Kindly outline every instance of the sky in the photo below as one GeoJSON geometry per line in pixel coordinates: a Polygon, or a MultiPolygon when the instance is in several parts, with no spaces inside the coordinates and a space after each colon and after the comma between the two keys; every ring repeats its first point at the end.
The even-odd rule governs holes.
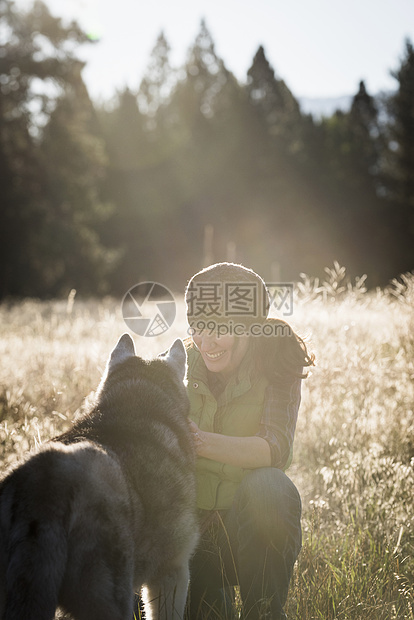
{"type": "MultiPolygon", "coordinates": [[[[389,71],[398,67],[404,52],[404,41],[408,36],[414,44],[414,0],[261,0],[45,0],[53,15],[68,19],[75,18],[88,33],[99,36],[99,42],[86,47],[80,54],[87,62],[83,75],[92,99],[107,100],[126,86],[137,89],[148,63],[149,56],[159,34],[163,31],[171,48],[171,63],[180,67],[185,61],[188,49],[195,41],[203,17],[214,40],[217,53],[241,82],[245,81],[248,69],[259,46],[263,45],[267,57],[278,77],[284,79],[296,98],[324,98],[355,94],[362,79],[371,95],[394,88],[395,82],[389,71]]],[[[17,0],[17,4],[24,7],[32,5],[32,0],[17,0]]]]}

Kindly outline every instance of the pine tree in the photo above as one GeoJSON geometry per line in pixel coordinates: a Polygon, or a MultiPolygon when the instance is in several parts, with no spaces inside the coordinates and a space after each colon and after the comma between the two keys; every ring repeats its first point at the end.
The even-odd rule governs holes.
{"type": "Polygon", "coordinates": [[[267,130],[270,134],[283,140],[286,146],[293,147],[294,135],[299,126],[300,114],[299,104],[283,80],[276,77],[275,72],[266,58],[264,48],[260,46],[248,71],[247,90],[252,107],[256,110],[259,117],[265,124],[267,130]]]}
{"type": "Polygon", "coordinates": [[[214,117],[218,110],[222,96],[228,83],[233,81],[233,76],[227,69],[222,59],[216,54],[214,42],[204,20],[202,20],[199,32],[194,43],[190,48],[185,66],[185,78],[178,84],[172,101],[173,111],[182,124],[196,137],[199,130],[201,136],[208,126],[208,120],[214,117]]]}
{"type": "Polygon", "coordinates": [[[154,278],[151,272],[151,262],[157,263],[156,252],[151,250],[157,225],[157,212],[159,208],[156,193],[160,182],[154,181],[154,143],[148,138],[147,117],[139,110],[137,94],[126,87],[118,96],[115,106],[110,111],[100,110],[99,115],[102,131],[105,138],[109,161],[106,180],[106,196],[113,206],[113,211],[109,219],[102,229],[105,242],[121,250],[117,266],[110,279],[112,293],[124,294],[129,287],[138,282],[137,277],[148,279],[154,278]]]}
{"type": "MultiPolygon", "coordinates": [[[[246,201],[244,169],[247,147],[245,122],[246,110],[246,99],[242,88],[216,52],[213,38],[203,20],[197,36],[189,50],[185,68],[185,76],[177,85],[168,110],[172,120],[170,126],[174,136],[175,149],[171,165],[177,186],[176,197],[183,219],[179,234],[185,229],[189,255],[198,256],[201,265],[200,249],[203,244],[203,234],[206,226],[213,225],[215,231],[214,242],[218,255],[225,256],[227,241],[235,235],[235,221],[242,219],[242,212],[246,201]]],[[[189,262],[186,256],[183,261],[189,262]]]]}
{"type": "Polygon", "coordinates": [[[105,291],[105,282],[115,254],[102,246],[98,231],[104,220],[109,216],[110,206],[103,197],[103,184],[107,163],[103,140],[99,133],[95,111],[81,76],[83,64],[79,62],[77,75],[73,74],[63,93],[59,98],[47,124],[40,145],[40,152],[44,169],[44,198],[47,211],[44,224],[39,231],[39,254],[42,258],[45,293],[56,295],[72,287],[89,294],[105,291]]]}
{"type": "Polygon", "coordinates": [[[367,92],[364,81],[360,81],[359,90],[352,101],[349,117],[349,125],[352,143],[352,148],[355,159],[356,167],[365,174],[369,174],[373,177],[379,174],[379,161],[381,154],[381,135],[378,117],[378,108],[374,98],[367,92]]]}
{"type": "Polygon", "coordinates": [[[176,135],[173,129],[176,121],[171,113],[170,102],[178,80],[178,73],[170,64],[170,47],[163,33],[161,32],[151,53],[146,71],[140,85],[137,95],[139,109],[142,115],[144,129],[146,134],[147,154],[148,159],[155,165],[168,159],[176,146],[175,141],[176,135]]]}
{"type": "MultiPolygon", "coordinates": [[[[0,296],[11,294],[55,294],[58,279],[63,286],[64,276],[57,278],[50,261],[48,232],[51,221],[56,221],[55,205],[51,202],[48,172],[51,162],[44,159],[42,142],[43,126],[47,124],[51,114],[58,114],[57,99],[78,86],[81,66],[75,54],[80,44],[87,43],[87,38],[75,23],[65,27],[59,18],[52,17],[43,3],[35,2],[32,8],[26,13],[18,11],[11,0],[3,0],[0,7],[0,30],[3,41],[3,52],[0,58],[0,81],[1,85],[0,114],[0,172],[2,183],[2,208],[0,232],[0,296]]],[[[85,237],[85,229],[77,231],[84,236],[84,248],[89,244],[96,249],[97,243],[90,225],[85,237]]],[[[69,157],[69,153],[59,152],[61,160],[69,157]]],[[[81,260],[79,256],[79,274],[82,270],[81,260]]],[[[67,177],[65,188],[69,188],[69,181],[67,177]]],[[[73,278],[67,285],[74,286],[73,278]]],[[[86,193],[90,190],[90,186],[84,189],[86,193]]],[[[67,161],[67,171],[71,164],[67,161]]],[[[72,177],[73,184],[78,182],[72,177]]]]}
{"type": "Polygon", "coordinates": [[[349,112],[337,111],[329,118],[323,119],[319,129],[323,147],[317,159],[319,170],[316,170],[316,185],[323,213],[323,220],[330,235],[336,254],[332,258],[346,265],[348,272],[353,276],[368,273],[370,277],[369,285],[382,284],[380,274],[387,266],[383,246],[388,234],[384,229],[382,218],[382,200],[379,194],[380,181],[379,176],[382,137],[378,120],[378,110],[374,98],[367,92],[364,82],[360,82],[358,91],[353,98],[349,112]]]}
{"type": "MultiPolygon", "coordinates": [[[[274,262],[283,265],[282,277],[292,277],[299,257],[313,242],[308,224],[312,211],[311,199],[308,194],[303,166],[304,148],[304,120],[301,114],[299,104],[284,81],[278,78],[267,58],[262,45],[258,50],[249,69],[246,87],[250,111],[249,118],[251,169],[249,186],[255,210],[258,216],[256,221],[261,223],[262,253],[266,255],[268,263],[274,262]]],[[[256,253],[260,253],[259,244],[256,253]]]]}
{"type": "Polygon", "coordinates": [[[0,249],[0,298],[6,295],[31,292],[31,283],[37,275],[32,262],[32,240],[31,231],[38,221],[41,208],[41,171],[38,164],[36,144],[30,132],[31,126],[30,105],[33,95],[30,91],[30,79],[34,69],[31,57],[30,40],[27,24],[20,21],[12,3],[8,1],[0,4],[0,30],[2,53],[0,57],[0,180],[1,194],[0,249]],[[28,36],[25,50],[22,44],[24,36],[28,36]]]}
{"type": "Polygon", "coordinates": [[[146,129],[146,116],[140,112],[136,94],[127,87],[118,94],[116,105],[109,112],[104,110],[100,111],[101,126],[105,136],[111,166],[118,170],[135,172],[145,166],[150,156],[148,152],[148,139],[146,129]]]}
{"type": "Polygon", "coordinates": [[[409,39],[405,43],[405,52],[399,68],[391,73],[397,81],[397,90],[388,100],[388,157],[386,170],[388,197],[392,206],[393,212],[394,228],[398,236],[398,272],[407,271],[413,269],[414,225],[414,47],[409,39]]]}
{"type": "Polygon", "coordinates": [[[346,122],[346,132],[342,146],[342,152],[347,158],[343,164],[345,173],[342,184],[342,199],[347,201],[345,207],[348,214],[345,230],[348,229],[348,246],[351,252],[346,264],[353,273],[364,272],[370,274],[369,285],[384,284],[381,275],[390,278],[393,274],[389,256],[384,253],[384,246],[391,248],[393,242],[390,229],[386,222],[386,205],[381,193],[382,180],[380,170],[384,145],[383,135],[380,128],[378,107],[376,101],[366,90],[365,83],[361,81],[357,92],[353,99],[349,114],[345,116],[346,122]]]}
{"type": "Polygon", "coordinates": [[[392,172],[395,184],[395,198],[414,214],[414,47],[408,39],[405,44],[405,55],[398,70],[392,72],[392,76],[398,81],[397,91],[389,100],[388,109],[391,119],[389,127],[389,133],[393,168],[392,172]]]}
{"type": "Polygon", "coordinates": [[[172,92],[177,82],[177,75],[170,63],[170,46],[163,32],[161,32],[151,53],[148,65],[138,91],[138,101],[141,112],[151,119],[156,119],[157,113],[168,104],[172,92]]]}

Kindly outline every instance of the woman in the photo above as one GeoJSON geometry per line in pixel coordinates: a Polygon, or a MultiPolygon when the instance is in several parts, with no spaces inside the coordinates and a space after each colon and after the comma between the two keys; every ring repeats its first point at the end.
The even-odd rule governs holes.
{"type": "Polygon", "coordinates": [[[284,321],[268,318],[269,296],[263,280],[252,270],[230,263],[218,263],[199,272],[190,280],[186,292],[187,313],[192,337],[187,341],[188,365],[188,393],[190,401],[190,422],[197,454],[198,507],[200,515],[201,541],[192,562],[187,619],[220,618],[231,617],[232,604],[228,597],[235,585],[239,586],[244,618],[251,620],[269,618],[276,620],[286,618],[283,610],[293,567],[301,547],[301,503],[298,491],[284,472],[291,460],[293,440],[299,405],[303,367],[313,365],[313,356],[309,355],[303,342],[284,321]]]}

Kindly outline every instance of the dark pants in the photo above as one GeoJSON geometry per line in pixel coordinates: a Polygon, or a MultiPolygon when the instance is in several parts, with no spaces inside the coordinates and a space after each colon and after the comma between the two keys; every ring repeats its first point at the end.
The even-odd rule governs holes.
{"type": "Polygon", "coordinates": [[[193,558],[190,570],[191,577],[187,615],[188,620],[220,619],[231,618],[232,604],[229,595],[235,590],[231,586],[239,585],[243,612],[241,616],[247,620],[265,619],[280,620],[286,618],[283,610],[294,565],[301,547],[301,500],[296,487],[282,471],[274,468],[261,468],[252,471],[242,481],[230,510],[217,514],[202,535],[200,543],[193,558]]]}

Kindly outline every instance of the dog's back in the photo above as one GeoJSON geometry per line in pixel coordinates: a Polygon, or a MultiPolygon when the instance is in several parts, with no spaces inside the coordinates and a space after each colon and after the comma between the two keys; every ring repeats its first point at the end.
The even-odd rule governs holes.
{"type": "Polygon", "coordinates": [[[146,583],[155,602],[152,609],[153,618],[181,618],[184,609],[188,576],[188,561],[196,542],[195,511],[194,455],[187,423],[188,403],[183,385],[185,354],[181,343],[175,343],[165,358],[147,362],[135,357],[131,339],[124,335],[113,352],[94,409],[64,434],[10,474],[0,486],[0,545],[3,549],[0,570],[5,573],[6,588],[0,595],[0,619],[5,620],[44,620],[53,618],[58,604],[78,620],[124,620],[132,617],[133,591],[146,583]]]}

